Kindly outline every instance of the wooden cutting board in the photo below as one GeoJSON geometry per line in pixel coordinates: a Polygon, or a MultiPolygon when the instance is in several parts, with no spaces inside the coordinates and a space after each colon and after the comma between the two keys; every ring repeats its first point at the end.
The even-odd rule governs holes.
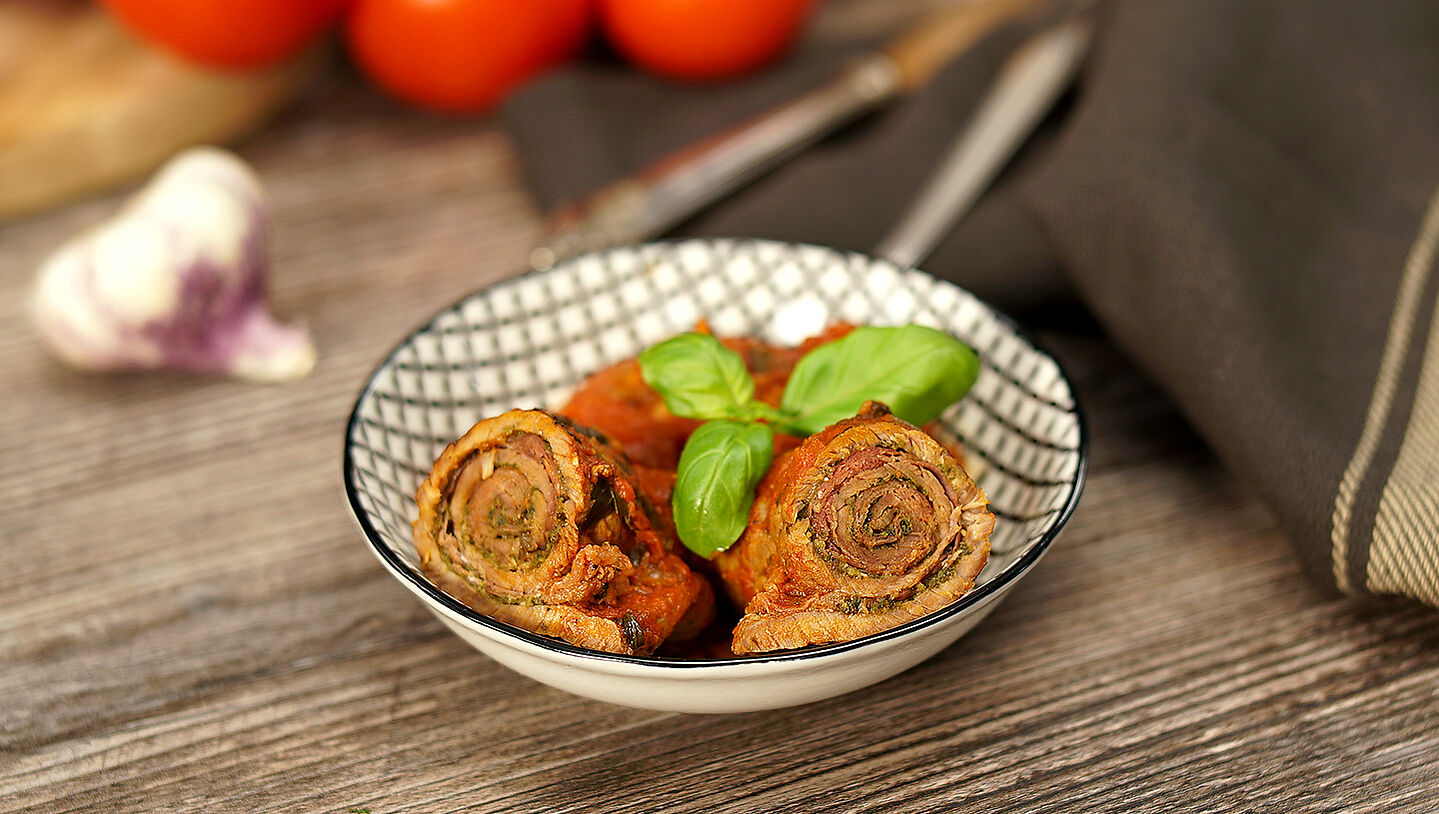
{"type": "Polygon", "coordinates": [[[73,0],[5,0],[0,3],[0,219],[41,210],[145,174],[181,148],[197,143],[223,143],[251,130],[303,90],[320,69],[324,59],[317,51],[273,67],[243,72],[216,72],[192,66],[136,39],[92,3],[73,0]]]}

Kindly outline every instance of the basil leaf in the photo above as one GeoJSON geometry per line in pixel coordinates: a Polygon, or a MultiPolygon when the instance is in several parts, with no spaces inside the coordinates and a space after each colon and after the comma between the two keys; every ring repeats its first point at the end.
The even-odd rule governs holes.
{"type": "Polygon", "coordinates": [[[744,417],[754,391],[754,383],[741,357],[709,334],[685,333],[646,349],[639,357],[643,380],[661,394],[669,411],[678,416],[700,419],[744,417]]]}
{"type": "Polygon", "coordinates": [[[681,540],[692,551],[707,557],[732,545],[744,531],[754,499],[755,486],[768,469],[773,456],[773,432],[767,424],[729,421],[710,421],[700,426],[690,437],[681,454],[672,501],[676,529],[681,540]]]}
{"type": "Polygon", "coordinates": [[[791,416],[791,423],[813,434],[836,422],[855,415],[864,402],[871,400],[885,403],[895,415],[918,426],[932,420],[969,390],[978,375],[979,363],[973,351],[944,332],[917,325],[895,327],[859,327],[838,341],[817,347],[804,356],[795,367],[781,399],[781,412],[791,416]]]}

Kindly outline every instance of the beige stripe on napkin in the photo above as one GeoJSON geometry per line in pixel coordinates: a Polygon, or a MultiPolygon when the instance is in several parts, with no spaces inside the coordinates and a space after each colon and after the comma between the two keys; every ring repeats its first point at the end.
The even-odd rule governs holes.
{"type": "Polygon", "coordinates": [[[1381,495],[1370,552],[1366,587],[1374,593],[1402,593],[1439,606],[1439,320],[1435,320],[1426,344],[1415,401],[1393,469],[1381,495]]]}
{"type": "MultiPolygon", "coordinates": [[[[1340,589],[1350,593],[1356,581],[1362,584],[1365,575],[1348,574],[1350,531],[1355,500],[1371,465],[1390,415],[1412,332],[1420,309],[1422,292],[1426,286],[1439,246],[1439,189],[1428,204],[1418,235],[1407,256],[1363,429],[1354,453],[1340,481],[1332,516],[1331,537],[1334,577],[1340,589]]],[[[1435,353],[1426,353],[1425,365],[1439,364],[1435,353]]],[[[1415,418],[1421,405],[1415,404],[1415,418]]]]}

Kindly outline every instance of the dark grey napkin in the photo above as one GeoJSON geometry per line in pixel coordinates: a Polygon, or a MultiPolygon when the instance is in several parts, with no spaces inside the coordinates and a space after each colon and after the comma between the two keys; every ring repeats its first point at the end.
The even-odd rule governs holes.
{"type": "MultiPolygon", "coordinates": [[[[1008,310],[1021,311],[1075,294],[1121,346],[1174,397],[1183,411],[1232,469],[1273,508],[1315,576],[1348,592],[1404,595],[1439,606],[1439,324],[1434,317],[1439,271],[1439,4],[1426,0],[1354,3],[1349,0],[1117,0],[1099,9],[1099,36],[1073,103],[923,266],[1008,310]]],[[[999,36],[943,72],[920,95],[846,131],[682,228],[683,233],[776,237],[866,250],[888,229],[943,152],[1016,35],[999,36]]],[[[583,194],[701,136],[744,118],[826,75],[842,54],[802,54],[781,69],[749,82],[717,88],[676,87],[604,67],[574,70],[553,77],[516,96],[503,112],[543,205],[583,194]]]]}

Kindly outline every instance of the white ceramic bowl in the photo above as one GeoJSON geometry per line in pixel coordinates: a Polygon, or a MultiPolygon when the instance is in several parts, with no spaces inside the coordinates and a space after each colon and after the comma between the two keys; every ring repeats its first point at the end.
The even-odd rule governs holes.
{"type": "Polygon", "coordinates": [[[488,287],[449,307],[407,338],[375,369],[358,398],[347,428],[344,464],[345,487],[360,527],[381,563],[452,631],[488,656],[531,678],[583,696],[643,708],[692,712],[733,712],[785,707],[831,697],[883,680],[932,656],[977,624],[1042,556],[1071,514],[1081,492],[1086,460],[1086,429],[1068,381],[1059,366],[1009,319],[953,284],[867,256],[818,247],[759,240],[694,240],[617,248],[583,256],[488,287]],[[411,536],[415,491],[441,449],[479,419],[516,407],[559,407],[584,375],[694,326],[701,317],[720,335],[749,334],[793,344],[834,322],[929,325],[949,332],[978,351],[983,367],[971,393],[941,416],[942,424],[964,444],[997,518],[990,560],[970,594],[933,613],[888,631],[850,642],[759,656],[714,660],[625,656],[591,651],[491,620],[440,591],[420,572],[411,536]]]}

